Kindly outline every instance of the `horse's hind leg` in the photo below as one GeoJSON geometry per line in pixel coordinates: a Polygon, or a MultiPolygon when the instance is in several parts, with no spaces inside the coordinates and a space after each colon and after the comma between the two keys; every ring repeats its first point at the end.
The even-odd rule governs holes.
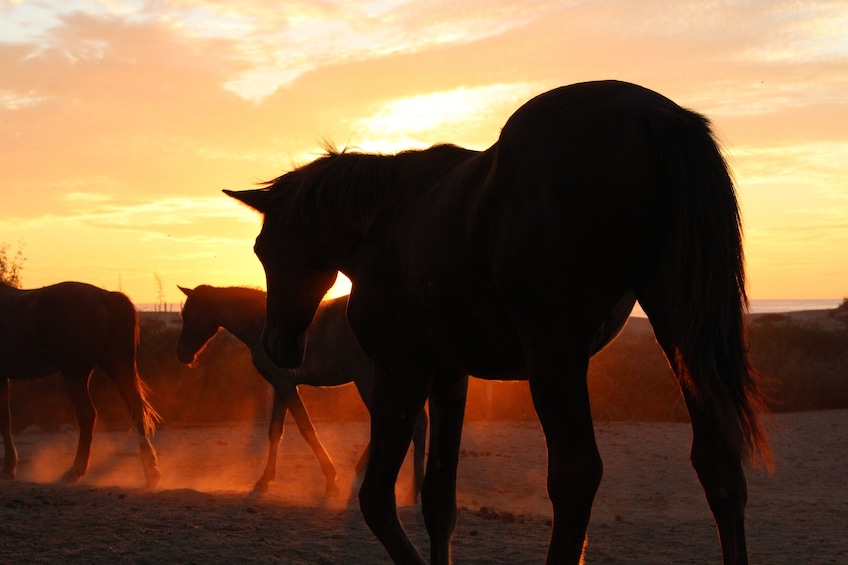
{"type": "Polygon", "coordinates": [[[271,417],[268,430],[269,451],[266,466],[262,475],[256,483],[254,487],[254,492],[263,493],[268,491],[269,487],[269,483],[276,479],[276,469],[279,446],[284,432],[284,428],[285,418],[287,410],[277,394],[274,392],[273,399],[271,417]]]}
{"type": "Polygon", "coordinates": [[[747,485],[740,457],[734,453],[719,430],[713,417],[702,409],[685,387],[683,393],[689,412],[693,430],[693,441],[691,451],[691,462],[696,471],[704,491],[718,530],[724,564],[742,565],[748,563],[744,522],[747,499],[747,485]]]}
{"type": "Polygon", "coordinates": [[[287,409],[291,411],[300,432],[312,449],[322,469],[326,482],[326,494],[329,496],[334,496],[338,494],[339,490],[336,484],[337,473],[333,463],[329,455],[318,437],[307,411],[296,389],[285,400],[287,409]]]}
{"type": "Polygon", "coordinates": [[[159,417],[147,401],[145,384],[140,380],[135,368],[135,362],[125,360],[116,362],[102,361],[103,368],[111,378],[124,402],[134,423],[138,436],[140,457],[145,478],[147,488],[151,490],[158,488],[161,477],[161,473],[158,467],[158,458],[151,441],[156,421],[159,417]]]}
{"type": "Polygon", "coordinates": [[[422,411],[413,434],[413,479],[408,498],[401,502],[406,505],[413,505],[417,503],[418,497],[422,489],[425,475],[424,470],[424,464],[426,448],[426,440],[428,424],[428,417],[426,411],[422,411]]]}
{"type": "Polygon", "coordinates": [[[96,411],[90,397],[89,390],[89,380],[92,373],[73,373],[63,372],[63,376],[70,399],[76,411],[79,427],[79,437],[76,455],[72,466],[63,476],[63,481],[70,483],[76,483],[87,471],[89,464],[93,430],[96,418],[96,411]]]}
{"type": "Polygon", "coordinates": [[[18,456],[11,433],[10,389],[9,379],[4,378],[0,378],[0,432],[1,430],[4,446],[4,462],[2,470],[0,473],[0,478],[5,479],[15,479],[18,456]]]}
{"type": "Polygon", "coordinates": [[[591,415],[586,377],[591,339],[581,342],[564,333],[557,339],[550,335],[541,343],[527,348],[526,361],[533,401],[545,434],[548,453],[548,491],[553,507],[553,527],[546,563],[577,564],[581,561],[592,504],[602,476],[602,462],[596,445],[591,415]]]}
{"type": "Polygon", "coordinates": [[[457,515],[456,498],[456,479],[467,392],[468,376],[461,378],[434,382],[430,395],[431,433],[430,455],[422,492],[422,509],[431,544],[431,564],[447,564],[451,563],[450,544],[455,527],[457,515]]]}
{"type": "MultiPolygon", "coordinates": [[[[693,438],[690,455],[691,461],[704,491],[718,530],[724,564],[742,565],[748,563],[744,521],[745,509],[747,502],[747,486],[740,456],[734,451],[719,428],[715,415],[703,408],[686,385],[681,382],[681,389],[690,417],[693,433],[693,438]]],[[[653,322],[657,339],[665,353],[671,367],[680,382],[680,373],[677,358],[677,351],[670,340],[664,336],[660,325],[653,322]]]]}

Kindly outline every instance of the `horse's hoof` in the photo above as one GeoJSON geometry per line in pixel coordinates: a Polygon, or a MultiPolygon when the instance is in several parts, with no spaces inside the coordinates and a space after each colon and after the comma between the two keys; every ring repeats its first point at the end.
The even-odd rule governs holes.
{"type": "Polygon", "coordinates": [[[269,481],[263,480],[265,479],[260,479],[255,485],[253,489],[253,493],[259,493],[263,494],[268,492],[269,488],[269,481]]]}
{"type": "Polygon", "coordinates": [[[147,490],[153,491],[158,490],[161,478],[161,475],[157,469],[155,473],[151,473],[146,479],[147,490]]]}
{"type": "Polygon", "coordinates": [[[64,474],[62,478],[62,482],[68,484],[74,484],[78,482],[83,475],[70,471],[69,471],[64,474]]]}
{"type": "Polygon", "coordinates": [[[328,497],[335,497],[340,495],[340,491],[338,487],[337,487],[334,482],[332,485],[327,485],[326,491],[325,495],[328,497]]]}
{"type": "Polygon", "coordinates": [[[3,470],[0,474],[0,479],[5,480],[11,480],[15,479],[16,472],[15,471],[11,471],[3,470]]]}

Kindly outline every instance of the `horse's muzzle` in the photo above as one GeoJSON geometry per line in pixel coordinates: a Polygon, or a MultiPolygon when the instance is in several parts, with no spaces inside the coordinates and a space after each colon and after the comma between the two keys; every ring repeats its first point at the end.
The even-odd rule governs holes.
{"type": "Polygon", "coordinates": [[[194,362],[195,358],[195,353],[191,352],[186,348],[180,347],[178,346],[176,354],[177,357],[180,362],[186,365],[190,365],[194,362]]]}

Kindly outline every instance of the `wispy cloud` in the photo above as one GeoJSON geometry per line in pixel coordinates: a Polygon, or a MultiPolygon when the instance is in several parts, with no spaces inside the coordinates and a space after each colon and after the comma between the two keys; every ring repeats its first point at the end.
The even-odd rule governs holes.
{"type": "MultiPolygon", "coordinates": [[[[848,152],[848,142],[806,142],[787,142],[772,144],[745,145],[732,148],[731,155],[735,164],[735,171],[741,185],[748,189],[760,186],[791,185],[797,191],[803,191],[808,197],[813,196],[844,201],[848,200],[848,152]]],[[[833,202],[825,202],[823,207],[830,208],[833,202]]]]}
{"type": "Polygon", "coordinates": [[[259,215],[229,199],[220,196],[212,197],[175,197],[143,202],[117,202],[113,195],[93,193],[69,193],[66,198],[73,206],[73,211],[64,215],[47,214],[23,218],[10,218],[0,221],[0,226],[9,230],[45,227],[60,228],[62,224],[110,229],[123,229],[136,231],[147,230],[157,230],[163,227],[188,226],[203,221],[225,219],[229,221],[256,224],[259,215]]]}
{"type": "MultiPolygon", "coordinates": [[[[256,215],[219,194],[219,188],[248,188],[316,156],[322,138],[385,153],[448,141],[480,150],[493,142],[510,113],[534,94],[571,81],[611,78],[636,81],[710,117],[723,137],[737,176],[746,219],[749,263],[788,261],[831,261],[848,247],[844,234],[848,116],[848,4],[840,0],[645,1],[366,0],[357,3],[338,0],[68,0],[64,2],[0,0],[0,191],[0,233],[4,239],[27,242],[27,274],[52,272],[89,277],[81,265],[138,273],[144,293],[153,269],[216,277],[205,282],[224,283],[257,266],[249,246],[260,222],[256,215]]],[[[815,275],[797,285],[817,285],[815,275]]]]}
{"type": "Polygon", "coordinates": [[[474,87],[462,87],[450,90],[417,95],[387,102],[368,115],[354,122],[352,126],[359,146],[366,150],[387,151],[429,146],[437,142],[450,141],[466,145],[474,145],[467,142],[469,131],[491,124],[493,114],[497,114],[501,121],[530,97],[542,90],[542,86],[535,83],[505,83],[474,87]]]}

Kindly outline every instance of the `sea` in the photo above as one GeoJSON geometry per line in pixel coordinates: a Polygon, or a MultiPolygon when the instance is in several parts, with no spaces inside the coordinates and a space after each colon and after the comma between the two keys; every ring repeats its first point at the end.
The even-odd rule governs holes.
{"type": "MultiPolygon", "coordinates": [[[[811,310],[822,310],[833,309],[841,305],[845,299],[780,299],[750,300],[750,313],[776,313],[811,310]]],[[[161,304],[149,303],[139,303],[135,305],[139,312],[180,312],[182,303],[165,303],[161,304]]],[[[632,316],[646,317],[638,303],[632,312],[632,316]]]]}
{"type": "MultiPolygon", "coordinates": [[[[775,313],[780,313],[813,310],[827,310],[836,308],[842,304],[845,299],[764,299],[760,300],[752,299],[749,302],[749,312],[754,314],[775,313]]],[[[647,317],[638,304],[634,308],[632,315],[640,317],[647,317]]]]}

